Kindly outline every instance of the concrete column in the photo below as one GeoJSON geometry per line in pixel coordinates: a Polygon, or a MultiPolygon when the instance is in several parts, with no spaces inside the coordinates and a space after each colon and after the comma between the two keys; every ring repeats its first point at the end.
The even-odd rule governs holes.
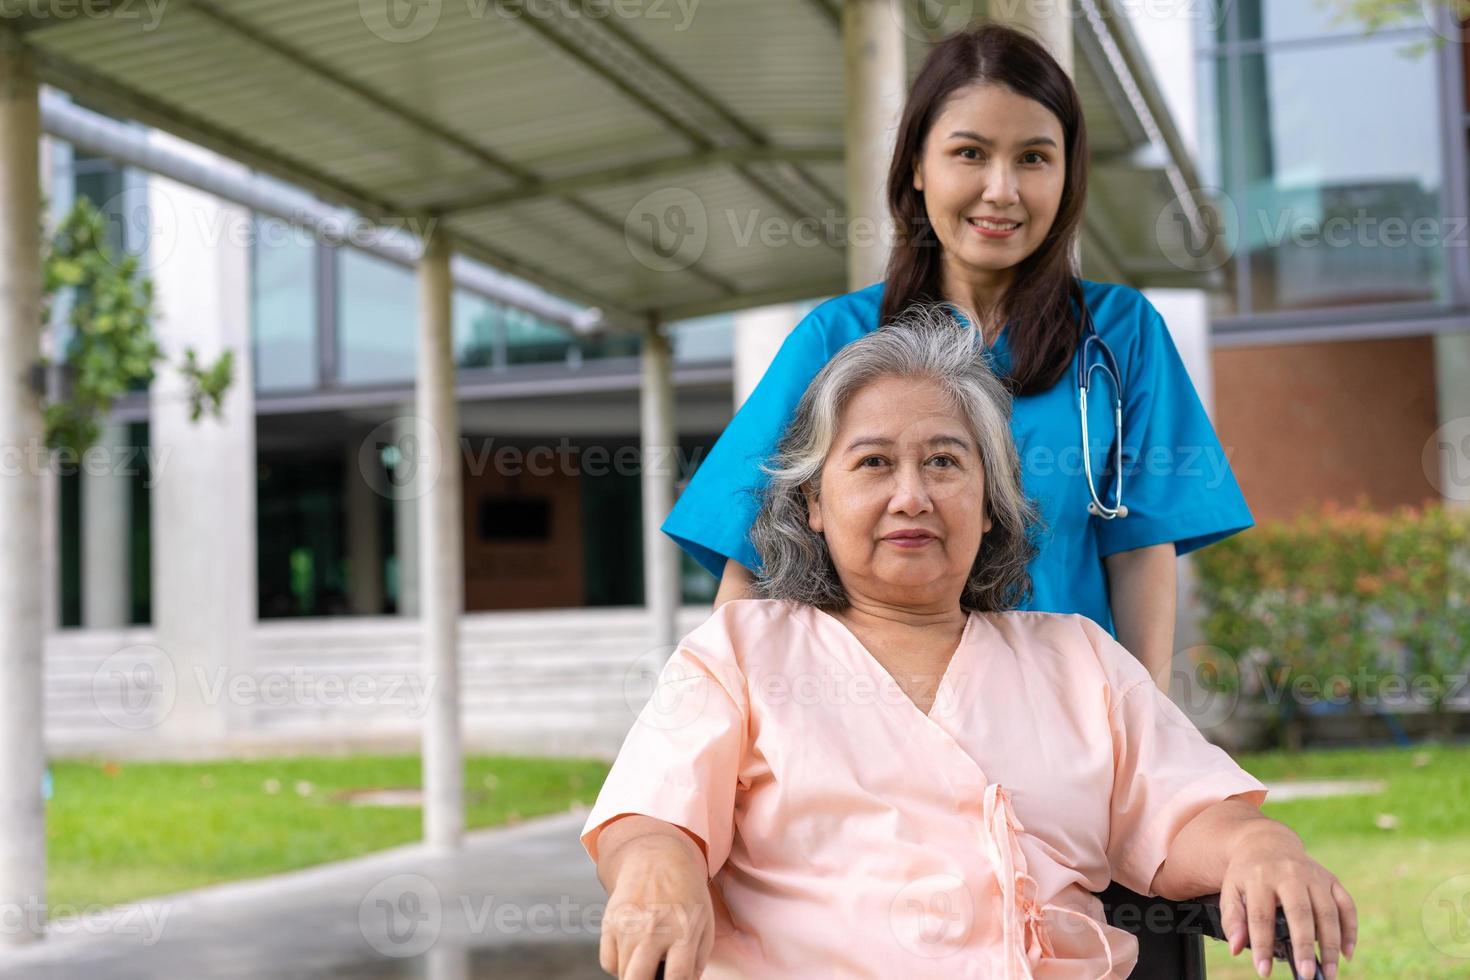
{"type": "Polygon", "coordinates": [[[458,636],[464,589],[463,553],[462,482],[452,340],[450,248],[440,231],[429,234],[419,265],[419,330],[417,383],[418,447],[430,482],[419,498],[419,534],[420,614],[424,669],[432,686],[423,735],[424,834],[426,843],[437,848],[458,849],[463,833],[463,783],[458,666],[458,636]]]}
{"type": "Polygon", "coordinates": [[[81,564],[82,624],[88,628],[125,627],[131,620],[130,520],[131,516],[131,485],[125,468],[133,463],[133,453],[128,449],[129,433],[126,424],[108,423],[103,427],[99,440],[83,457],[81,472],[81,564]]]}
{"type": "Polygon", "coordinates": [[[806,307],[800,304],[780,304],[736,312],[733,319],[733,368],[734,408],[738,410],[762,377],[789,333],[803,317],[806,307]]]}
{"type": "Polygon", "coordinates": [[[1467,422],[1470,418],[1470,332],[1441,333],[1434,337],[1438,422],[1444,437],[1442,446],[1439,433],[1432,437],[1436,441],[1429,451],[1438,457],[1440,470],[1438,486],[1445,506],[1455,508],[1470,507],[1470,487],[1465,484],[1465,472],[1470,466],[1470,450],[1467,446],[1467,422]]]}
{"type": "MultiPolygon", "coordinates": [[[[1212,353],[1207,298],[1203,291],[1184,289],[1150,289],[1144,291],[1146,297],[1160,313],[1178,350],[1203,405],[1213,420],[1213,386],[1212,353]]],[[[1199,609],[1196,603],[1197,577],[1191,556],[1185,556],[1176,563],[1176,582],[1177,594],[1174,648],[1176,654],[1204,642],[1199,609]]],[[[1124,477],[1124,502],[1128,500],[1128,482],[1124,477]]],[[[1223,445],[1228,458],[1232,451],[1232,446],[1223,445]]]]}
{"type": "MultiPolygon", "coordinates": [[[[1039,39],[1066,73],[1075,79],[1075,64],[1072,31],[1073,14],[1071,0],[990,0],[990,18],[1025,30],[1039,39]]],[[[1081,236],[1079,235],[1072,249],[1073,269],[1081,269],[1081,236]]]]}
{"type": "MultiPolygon", "coordinates": [[[[43,631],[58,629],[60,621],[60,528],[59,479],[54,467],[47,466],[42,475],[42,511],[41,524],[42,544],[38,563],[41,577],[43,631]]],[[[70,145],[58,140],[46,138],[41,141],[42,185],[45,199],[49,204],[50,228],[59,223],[69,211],[74,200],[73,151],[70,145]]],[[[61,349],[58,334],[66,320],[65,304],[60,297],[53,297],[50,321],[43,333],[41,344],[44,356],[53,363],[60,359],[61,349]]],[[[48,384],[54,384],[55,371],[48,372],[48,384]]],[[[47,391],[48,401],[53,392],[47,391]]]]}
{"type": "MultiPolygon", "coordinates": [[[[419,509],[417,496],[401,492],[393,497],[395,551],[398,586],[397,610],[399,615],[413,617],[419,616],[419,509]]],[[[402,406],[394,420],[393,443],[401,448],[415,445],[418,438],[413,406],[402,406]]]]}
{"type": "Polygon", "coordinates": [[[674,395],[671,345],[666,335],[655,326],[645,330],[641,347],[642,382],[640,396],[640,418],[642,453],[642,479],[641,483],[645,592],[645,604],[651,620],[652,642],[656,647],[672,647],[677,641],[677,614],[681,592],[677,546],[659,528],[672,508],[677,471],[677,439],[673,413],[674,395]]]}
{"type": "Polygon", "coordinates": [[[989,11],[991,19],[1028,30],[1042,42],[1069,76],[1075,77],[1072,32],[1073,9],[1070,0],[990,0],[989,11]]]}
{"type": "Polygon", "coordinates": [[[855,290],[882,280],[889,253],[890,221],[885,185],[906,89],[904,15],[902,0],[845,0],[843,20],[845,63],[845,156],[848,227],[848,286],[855,290]]]}
{"type": "MultiPolygon", "coordinates": [[[[152,599],[156,644],[166,658],[157,664],[164,692],[174,685],[174,702],[161,708],[156,737],[179,748],[207,747],[226,738],[235,709],[219,683],[247,670],[258,609],[256,532],[257,470],[250,322],[250,277],[249,210],[168,179],[151,175],[147,182],[148,215],[129,216],[129,225],[150,228],[145,261],[155,285],[158,313],[153,330],[165,357],[150,390],[150,445],[156,461],[151,495],[152,599]],[[190,346],[209,364],[227,350],[233,351],[234,374],[217,419],[211,412],[191,420],[187,382],[177,368],[190,346]]],[[[196,156],[203,166],[247,169],[164,133],[153,130],[149,139],[172,150],[196,156]]]]}
{"type": "Polygon", "coordinates": [[[349,569],[349,605],[352,613],[362,615],[377,615],[383,611],[383,576],[382,551],[378,518],[378,495],[362,473],[359,461],[362,440],[350,440],[344,448],[345,474],[344,495],[347,539],[346,547],[349,569]]]}
{"type": "Polygon", "coordinates": [[[0,908],[13,912],[0,925],[0,946],[16,946],[39,939],[44,932],[46,834],[42,784],[45,762],[43,723],[41,584],[33,566],[41,549],[42,479],[44,435],[39,394],[33,385],[31,368],[39,359],[41,324],[39,113],[34,62],[28,50],[0,30],[0,444],[10,453],[0,474],[0,624],[5,640],[0,646],[0,842],[0,908]]]}

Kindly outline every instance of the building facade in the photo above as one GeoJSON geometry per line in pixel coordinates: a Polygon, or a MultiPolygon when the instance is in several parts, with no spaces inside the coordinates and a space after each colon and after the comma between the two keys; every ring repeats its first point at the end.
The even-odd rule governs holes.
{"type": "MultiPolygon", "coordinates": [[[[48,715],[59,733],[86,728],[67,705],[84,700],[97,662],[126,641],[188,647],[188,628],[173,626],[167,644],[154,631],[164,604],[174,625],[221,589],[248,596],[234,666],[260,672],[294,660],[372,664],[374,670],[412,674],[418,594],[415,498],[397,491],[412,460],[416,298],[413,270],[343,242],[319,241],[299,229],[50,140],[52,212],[84,194],[113,217],[116,246],[158,259],[192,299],[161,311],[171,352],[188,340],[212,350],[234,347],[243,366],[228,405],[222,468],[189,473],[190,433],[168,388],[125,397],[103,437],[108,467],[64,469],[53,482],[49,661],[82,665],[48,689],[48,715]],[[188,528],[165,527],[169,504],[158,495],[210,495],[212,519],[188,528]],[[219,577],[155,575],[153,555],[162,547],[208,552],[195,566],[219,577]]],[[[1434,440],[1470,410],[1470,250],[1465,249],[1466,125],[1470,107],[1461,43],[1435,44],[1443,34],[1425,21],[1373,35],[1325,20],[1312,6],[1251,1],[1185,20],[1194,43],[1178,45],[1181,23],[1134,25],[1211,193],[1225,247],[1216,290],[1148,290],[1170,325],[1258,520],[1284,518],[1327,500],[1384,507],[1466,497],[1470,482],[1434,440]]],[[[617,739],[628,723],[625,665],[611,657],[638,634],[632,611],[643,604],[639,338],[629,332],[582,336],[461,287],[454,295],[453,336],[461,446],[465,613],[518,612],[466,629],[466,671],[492,693],[466,707],[498,744],[572,748],[617,739]],[[589,630],[624,644],[551,669],[538,694],[504,695],[500,633],[533,647],[539,635],[592,651],[589,630]],[[591,742],[555,742],[568,697],[554,670],[580,671],[597,724],[591,742]]],[[[680,475],[692,472],[785,334],[822,296],[808,300],[671,324],[680,475]]],[[[324,714],[256,707],[244,727],[320,735],[324,714]]],[[[717,583],[682,556],[683,623],[692,626],[717,583]]],[[[398,716],[373,730],[414,737],[414,717],[398,716]]]]}

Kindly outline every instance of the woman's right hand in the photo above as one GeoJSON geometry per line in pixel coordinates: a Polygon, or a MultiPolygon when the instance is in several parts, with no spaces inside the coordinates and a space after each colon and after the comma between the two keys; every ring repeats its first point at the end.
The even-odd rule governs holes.
{"type": "Polygon", "coordinates": [[[697,980],[702,974],[714,942],[714,912],[702,854],[692,840],[679,831],[678,835],[646,834],[624,842],[618,855],[616,877],[603,920],[599,953],[600,968],[622,980],[653,980],[660,962],[665,963],[664,980],[697,980]]]}

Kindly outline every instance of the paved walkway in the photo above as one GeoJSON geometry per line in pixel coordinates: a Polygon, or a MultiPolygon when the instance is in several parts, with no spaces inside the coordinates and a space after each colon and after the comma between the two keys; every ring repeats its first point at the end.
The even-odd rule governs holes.
{"type": "Polygon", "coordinates": [[[244,980],[400,980],[485,980],[509,976],[529,980],[607,980],[597,963],[598,936],[606,897],[577,838],[587,812],[584,808],[511,827],[471,833],[461,854],[443,857],[418,844],[280,876],[217,886],[120,907],[95,918],[54,921],[46,942],[0,954],[0,980],[212,980],[217,977],[244,980]]]}

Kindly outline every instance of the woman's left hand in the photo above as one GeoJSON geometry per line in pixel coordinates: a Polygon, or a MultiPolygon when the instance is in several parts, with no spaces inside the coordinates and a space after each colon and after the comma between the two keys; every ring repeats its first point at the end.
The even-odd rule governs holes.
{"type": "Polygon", "coordinates": [[[1264,820],[1244,832],[1230,854],[1221,889],[1222,924],[1233,957],[1244,948],[1248,936],[1258,974],[1263,977],[1270,975],[1278,903],[1285,912],[1298,973],[1303,978],[1314,976],[1314,942],[1320,942],[1323,973],[1327,980],[1335,980],[1340,950],[1351,959],[1357,937],[1356,904],[1338,878],[1307,854],[1299,837],[1285,825],[1273,820],[1264,820]]]}

